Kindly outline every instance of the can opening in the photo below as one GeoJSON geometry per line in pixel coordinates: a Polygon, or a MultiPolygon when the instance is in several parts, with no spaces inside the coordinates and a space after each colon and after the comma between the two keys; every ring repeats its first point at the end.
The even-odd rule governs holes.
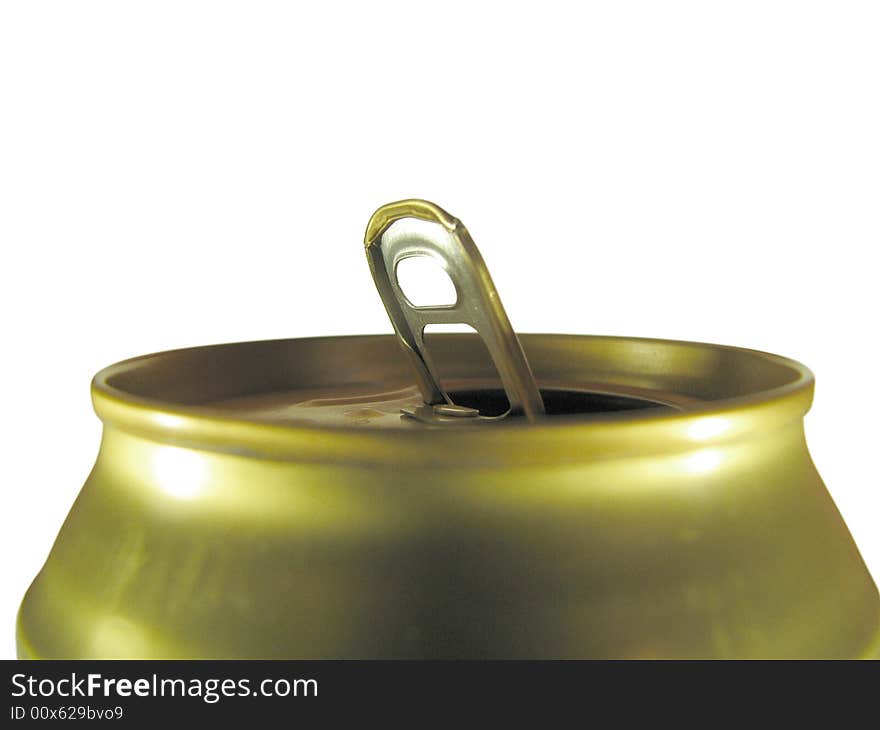
{"type": "MultiPolygon", "coordinates": [[[[659,402],[631,396],[557,388],[541,388],[540,393],[543,399],[546,415],[582,415],[652,409],[677,410],[672,406],[659,402]]],[[[500,416],[508,410],[509,406],[505,391],[501,388],[450,389],[448,393],[455,404],[477,409],[483,416],[500,416]]]]}

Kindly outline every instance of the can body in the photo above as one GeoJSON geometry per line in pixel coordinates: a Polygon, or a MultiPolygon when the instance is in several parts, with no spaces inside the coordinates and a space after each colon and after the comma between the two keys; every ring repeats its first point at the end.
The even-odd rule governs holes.
{"type": "MultiPolygon", "coordinates": [[[[807,451],[802,427],[813,384],[800,372],[785,381],[783,360],[766,361],[767,398],[749,400],[717,390],[724,374],[728,389],[748,390],[737,359],[763,356],[715,346],[615,338],[523,336],[524,346],[541,382],[562,382],[580,374],[585,386],[696,397],[710,404],[692,412],[576,419],[536,429],[517,426],[467,431],[337,428],[236,417],[206,406],[233,394],[236,363],[269,361],[258,381],[266,392],[289,392],[291,377],[364,380],[365,371],[325,372],[339,352],[363,351],[366,362],[395,357],[391,337],[246,344],[126,365],[96,381],[96,408],[106,424],[98,460],[19,612],[18,637],[21,657],[292,658],[788,658],[876,656],[880,631],[878,592],[807,451]],[[176,396],[177,410],[148,402],[156,393],[118,394],[147,375],[176,396]],[[166,374],[195,370],[191,383],[166,374]],[[645,380],[646,362],[654,363],[655,379],[645,380]]],[[[438,339],[440,358],[467,347],[465,335],[438,339]]],[[[391,368],[388,388],[407,376],[391,368]]]]}

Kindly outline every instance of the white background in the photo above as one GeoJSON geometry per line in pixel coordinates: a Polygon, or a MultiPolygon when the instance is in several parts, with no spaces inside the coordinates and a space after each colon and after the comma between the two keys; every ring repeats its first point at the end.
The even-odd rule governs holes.
{"type": "Polygon", "coordinates": [[[391,330],[362,256],[361,239],[367,218],[380,203],[411,196],[431,198],[465,221],[482,250],[517,330],[622,334],[720,342],[779,352],[808,364],[817,376],[816,399],[806,425],[812,454],[875,577],[880,577],[878,419],[880,413],[877,269],[880,216],[880,18],[875,2],[451,2],[195,3],[151,2],[4,2],[0,8],[0,297],[4,345],[0,364],[2,461],[0,655],[12,657],[16,606],[42,562],[97,453],[101,426],[91,410],[88,387],[95,370],[122,358],[169,348],[226,341],[391,330]]]}

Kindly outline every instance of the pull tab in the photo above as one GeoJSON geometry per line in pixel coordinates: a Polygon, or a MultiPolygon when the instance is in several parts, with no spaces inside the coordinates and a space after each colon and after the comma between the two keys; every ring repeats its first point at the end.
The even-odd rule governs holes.
{"type": "Polygon", "coordinates": [[[508,319],[484,261],[464,225],[439,207],[427,201],[413,199],[391,203],[378,209],[369,220],[365,236],[365,246],[373,278],[401,344],[412,359],[425,406],[404,412],[408,415],[430,423],[460,422],[464,419],[489,419],[474,409],[455,405],[441,386],[424,341],[424,328],[430,324],[462,323],[471,326],[483,340],[502,381],[510,406],[505,416],[521,414],[532,420],[544,415],[543,401],[520,343],[508,319]],[[415,306],[405,297],[397,277],[397,267],[401,260],[412,256],[428,256],[441,265],[455,286],[457,298],[453,304],[440,306],[415,306]]]}

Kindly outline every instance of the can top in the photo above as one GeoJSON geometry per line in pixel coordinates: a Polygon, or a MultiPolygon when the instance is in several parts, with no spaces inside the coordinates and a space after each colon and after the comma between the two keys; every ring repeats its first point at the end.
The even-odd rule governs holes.
{"type": "MultiPolygon", "coordinates": [[[[360,463],[377,462],[414,465],[563,463],[688,449],[706,439],[729,439],[801,419],[812,399],[813,376],[805,366],[777,355],[721,345],[633,338],[559,335],[523,335],[519,336],[547,406],[547,415],[539,420],[511,417],[486,426],[471,424],[471,418],[439,427],[400,415],[400,409],[422,402],[410,368],[392,335],[273,340],[199,347],[142,356],[107,367],[94,377],[92,388],[94,407],[106,425],[160,442],[256,457],[360,463]]],[[[483,345],[476,334],[429,335],[429,344],[448,391],[460,402],[491,413],[505,397],[492,363],[479,356],[483,345]]]]}
{"type": "Polygon", "coordinates": [[[134,359],[107,368],[94,378],[92,399],[104,423],[163,442],[255,456],[327,461],[459,465],[469,464],[558,463],[689,448],[706,437],[724,439],[801,417],[810,405],[813,377],[803,365],[773,355],[717,345],[627,338],[515,334],[481,254],[461,221],[429,201],[409,199],[381,206],[369,220],[364,240],[369,268],[397,336],[339,337],[242,343],[173,351],[134,359]],[[454,287],[453,301],[415,305],[399,282],[399,265],[410,258],[426,258],[443,269],[454,287]],[[472,334],[425,334],[428,324],[470,325],[472,334]]]}

